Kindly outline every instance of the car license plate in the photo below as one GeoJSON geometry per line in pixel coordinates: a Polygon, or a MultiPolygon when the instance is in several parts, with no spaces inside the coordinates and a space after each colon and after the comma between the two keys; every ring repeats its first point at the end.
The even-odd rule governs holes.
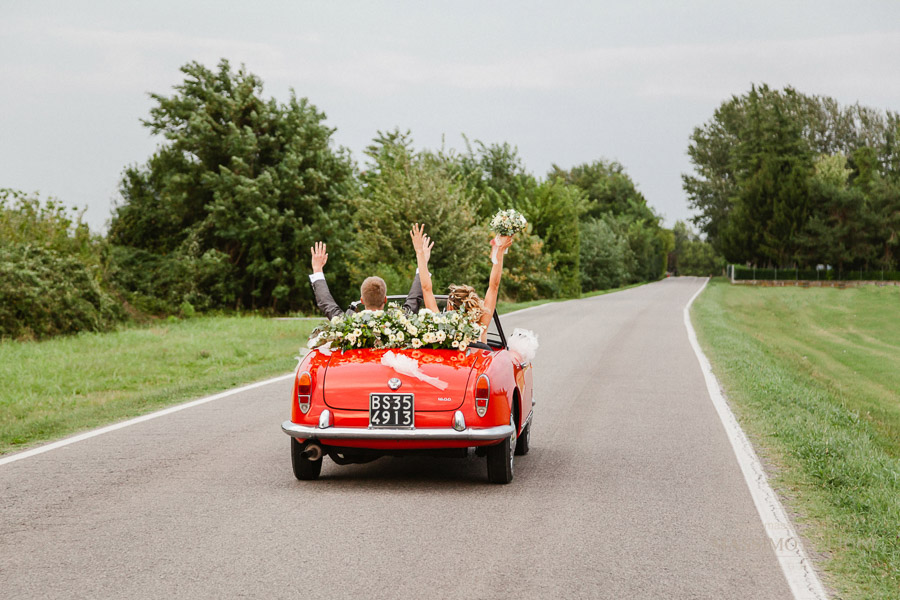
{"type": "Polygon", "coordinates": [[[414,428],[414,394],[392,394],[370,393],[370,427],[414,428]]]}

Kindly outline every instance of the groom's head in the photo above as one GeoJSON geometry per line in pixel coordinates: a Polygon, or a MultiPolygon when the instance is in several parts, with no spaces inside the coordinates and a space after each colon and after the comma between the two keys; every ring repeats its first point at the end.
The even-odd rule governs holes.
{"type": "Polygon", "coordinates": [[[384,309],[386,302],[386,285],[383,279],[376,276],[366,278],[361,286],[361,301],[365,308],[369,310],[375,310],[384,309]]]}

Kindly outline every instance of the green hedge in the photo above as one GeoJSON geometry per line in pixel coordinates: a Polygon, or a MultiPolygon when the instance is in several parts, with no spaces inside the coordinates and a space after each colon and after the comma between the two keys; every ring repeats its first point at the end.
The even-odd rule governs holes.
{"type": "Polygon", "coordinates": [[[884,271],[848,270],[844,271],[835,269],[827,270],[801,269],[789,268],[785,269],[763,268],[756,268],[732,265],[731,269],[735,280],[776,280],[785,281],[790,280],[813,281],[819,280],[826,281],[900,281],[900,271],[884,271]]]}
{"type": "Polygon", "coordinates": [[[100,288],[90,269],[75,257],[30,244],[11,244],[0,247],[0,338],[40,338],[81,331],[98,331],[110,329],[123,317],[120,304],[100,288]]]}

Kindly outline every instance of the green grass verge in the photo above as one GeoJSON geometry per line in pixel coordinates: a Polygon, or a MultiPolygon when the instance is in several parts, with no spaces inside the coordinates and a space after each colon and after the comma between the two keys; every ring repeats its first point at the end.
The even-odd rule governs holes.
{"type": "Polygon", "coordinates": [[[162,407],[291,371],[296,365],[295,358],[317,320],[282,321],[250,316],[246,317],[202,317],[193,319],[164,321],[151,326],[97,334],[82,334],[39,342],[0,342],[0,454],[18,450],[29,445],[149,412],[162,407]]]}
{"type": "MultiPolygon", "coordinates": [[[[552,302],[562,302],[572,299],[542,299],[522,302],[498,302],[497,309],[500,314],[503,314],[519,310],[552,302]]],[[[648,282],[641,282],[639,283],[631,284],[616,288],[595,291],[582,294],[580,298],[587,298],[607,294],[624,290],[643,285],[648,282]]]]}
{"type": "Polygon", "coordinates": [[[742,426],[755,442],[765,462],[769,464],[773,482],[809,542],[815,556],[821,557],[826,581],[843,598],[895,600],[900,597],[900,317],[900,288],[867,286],[847,290],[749,287],[714,280],[693,306],[692,317],[700,340],[742,426]]]}

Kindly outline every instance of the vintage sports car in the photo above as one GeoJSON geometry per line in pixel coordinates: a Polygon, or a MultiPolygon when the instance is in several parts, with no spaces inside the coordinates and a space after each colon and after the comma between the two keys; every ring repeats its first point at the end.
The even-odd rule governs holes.
{"type": "MultiPolygon", "coordinates": [[[[487,333],[487,343],[474,342],[464,351],[452,349],[384,349],[366,348],[326,352],[312,349],[299,364],[293,385],[291,419],[282,423],[282,430],[290,436],[291,458],[296,479],[311,480],[319,477],[324,455],[339,464],[365,463],[384,456],[419,454],[466,457],[470,450],[486,458],[488,479],[495,483],[509,483],[513,478],[514,456],[528,453],[533,409],[531,364],[509,349],[499,318],[496,312],[487,333]],[[417,365],[413,374],[385,358],[417,365]]],[[[446,302],[446,295],[436,299],[446,302]]]]}

